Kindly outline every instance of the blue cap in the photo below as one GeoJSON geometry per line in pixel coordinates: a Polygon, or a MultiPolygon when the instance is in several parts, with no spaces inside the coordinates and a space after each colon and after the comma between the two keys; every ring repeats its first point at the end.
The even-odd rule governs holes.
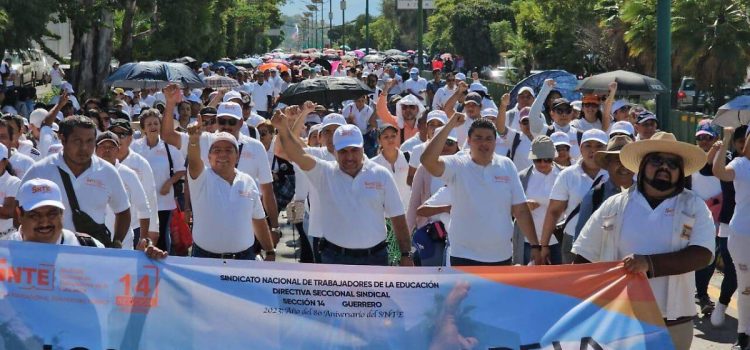
{"type": "Polygon", "coordinates": [[[718,133],[711,123],[711,120],[707,119],[703,119],[705,120],[700,121],[697,128],[695,136],[704,135],[709,135],[713,138],[714,138],[718,137],[718,133]]]}

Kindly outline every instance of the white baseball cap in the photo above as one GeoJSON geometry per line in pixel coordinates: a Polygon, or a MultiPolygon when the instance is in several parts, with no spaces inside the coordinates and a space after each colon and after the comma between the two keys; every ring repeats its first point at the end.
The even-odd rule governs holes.
{"type": "Polygon", "coordinates": [[[629,107],[633,105],[628,101],[623,99],[622,99],[614,102],[611,108],[611,114],[614,115],[614,113],[623,107],[629,107]]]}
{"type": "Polygon", "coordinates": [[[440,110],[433,110],[428,113],[427,116],[426,122],[428,123],[433,120],[439,120],[443,125],[447,124],[448,120],[447,114],[444,111],[440,110]]]}
{"type": "Polygon", "coordinates": [[[591,129],[584,132],[582,136],[581,143],[582,144],[589,141],[596,141],[606,146],[608,143],[608,138],[607,134],[603,131],[598,129],[591,129]]]}
{"type": "Polygon", "coordinates": [[[61,89],[65,90],[70,94],[74,94],[75,92],[72,86],[69,82],[65,82],[61,85],[61,89]]]}
{"type": "Polygon", "coordinates": [[[419,74],[419,69],[415,67],[414,67],[410,69],[409,73],[412,74],[419,74]]]}
{"type": "Polygon", "coordinates": [[[532,88],[528,86],[524,86],[519,90],[517,95],[519,95],[525,92],[527,92],[533,97],[535,97],[535,93],[533,89],[534,88],[532,88]]]}
{"type": "Polygon", "coordinates": [[[467,80],[466,79],[466,75],[463,73],[458,73],[455,75],[455,79],[461,81],[467,80]]]}
{"type": "Polygon", "coordinates": [[[305,122],[306,123],[313,123],[320,124],[322,121],[319,115],[315,114],[310,114],[306,117],[305,122]]]}
{"type": "Polygon", "coordinates": [[[582,112],[582,101],[578,100],[571,102],[571,104],[572,108],[580,112],[581,110],[582,112]]]}
{"type": "Polygon", "coordinates": [[[314,133],[319,133],[322,128],[322,124],[316,124],[311,126],[308,132],[308,136],[314,133]]]}
{"type": "Polygon", "coordinates": [[[363,148],[363,136],[359,128],[355,125],[347,124],[348,125],[343,125],[336,129],[334,133],[333,138],[334,149],[337,151],[349,147],[363,148]]]}
{"type": "Polygon", "coordinates": [[[187,101],[194,103],[201,104],[202,102],[199,96],[199,95],[192,93],[187,97],[187,101]]]}
{"type": "Polygon", "coordinates": [[[486,118],[490,117],[492,118],[496,118],[498,114],[498,110],[494,108],[486,108],[481,111],[480,116],[486,118]]]}
{"type": "Polygon", "coordinates": [[[223,102],[228,102],[232,100],[233,99],[238,99],[241,101],[242,101],[242,97],[240,93],[236,91],[232,90],[233,91],[228,91],[224,96],[223,98],[223,102]]]}
{"type": "Polygon", "coordinates": [[[631,137],[635,136],[635,131],[633,126],[630,122],[626,121],[620,121],[615,123],[610,127],[609,136],[611,137],[615,134],[619,133],[622,134],[626,134],[631,137]]]}
{"type": "Polygon", "coordinates": [[[226,141],[232,143],[237,149],[239,146],[237,140],[233,135],[227,132],[217,132],[212,135],[210,146],[209,148],[213,146],[216,142],[222,141],[226,141]]]}
{"type": "Polygon", "coordinates": [[[9,155],[8,148],[4,145],[0,143],[0,160],[7,159],[9,158],[9,155]]]}
{"type": "Polygon", "coordinates": [[[209,63],[205,62],[204,62],[201,64],[201,68],[204,69],[205,69],[210,67],[209,63]]]}
{"type": "Polygon", "coordinates": [[[322,123],[322,128],[324,128],[331,125],[335,125],[342,126],[347,124],[346,120],[343,116],[343,115],[336,113],[330,113],[323,118],[322,123]]]}
{"type": "Polygon", "coordinates": [[[552,140],[554,145],[556,146],[561,145],[565,145],[569,147],[571,146],[570,141],[568,134],[564,132],[559,131],[549,135],[552,140]]]}
{"type": "Polygon", "coordinates": [[[217,111],[217,117],[227,116],[236,119],[242,119],[242,107],[238,104],[234,102],[223,102],[219,104],[217,111]]]}
{"type": "Polygon", "coordinates": [[[469,85],[469,92],[480,92],[480,91],[486,94],[488,91],[486,87],[480,83],[476,82],[469,85]]]}
{"type": "Polygon", "coordinates": [[[28,180],[22,184],[18,191],[17,199],[19,202],[21,208],[26,211],[30,211],[43,206],[53,206],[64,210],[65,206],[63,205],[61,192],[57,184],[47,179],[36,178],[34,179],[28,180]]]}
{"type": "MultiPolygon", "coordinates": [[[[458,140],[458,134],[455,128],[454,128],[449,132],[448,137],[448,139],[457,142],[458,140]]],[[[435,130],[435,135],[436,135],[446,126],[441,126],[435,130]]]]}
{"type": "Polygon", "coordinates": [[[29,119],[30,123],[38,128],[40,128],[44,120],[49,112],[46,110],[42,108],[38,108],[31,112],[29,119]]]}
{"type": "Polygon", "coordinates": [[[131,99],[134,98],[134,95],[133,91],[129,90],[126,90],[124,93],[124,95],[130,97],[131,99]]]}

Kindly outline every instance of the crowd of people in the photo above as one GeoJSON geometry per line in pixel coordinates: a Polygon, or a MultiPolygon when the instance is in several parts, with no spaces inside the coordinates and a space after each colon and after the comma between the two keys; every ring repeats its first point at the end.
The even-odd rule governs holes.
{"type": "MultiPolygon", "coordinates": [[[[183,254],[204,258],[274,261],[281,234],[279,212],[284,212],[299,234],[300,263],[421,266],[480,266],[570,264],[622,260],[627,271],[646,275],[677,350],[690,348],[696,302],[715,326],[723,323],[732,295],[738,290],[739,319],[737,349],[747,349],[750,320],[750,155],[747,127],[717,129],[708,118],[699,124],[695,145],[682,142],[660,127],[655,114],[624,99],[616,100],[617,84],[612,82],[606,95],[585,95],[580,102],[564,99],[552,79],[538,91],[523,87],[511,107],[509,94],[494,100],[477,76],[436,69],[429,81],[419,76],[419,69],[356,63],[330,72],[318,66],[294,66],[233,74],[239,86],[232,89],[188,89],[172,84],[162,89],[113,89],[105,99],[88,98],[80,104],[70,83],[59,81],[60,95],[50,104],[20,110],[6,99],[6,89],[0,89],[4,115],[0,119],[0,226],[0,239],[142,250],[154,258],[183,254]],[[279,95],[292,83],[327,75],[361,79],[373,92],[338,105],[320,105],[311,101],[290,106],[279,103],[279,95]],[[707,290],[717,256],[722,258],[724,276],[718,305],[710,300],[707,290]],[[185,253],[174,248],[175,214],[184,219],[193,243],[185,253]]],[[[196,72],[201,78],[229,73],[204,63],[196,72]]]]}

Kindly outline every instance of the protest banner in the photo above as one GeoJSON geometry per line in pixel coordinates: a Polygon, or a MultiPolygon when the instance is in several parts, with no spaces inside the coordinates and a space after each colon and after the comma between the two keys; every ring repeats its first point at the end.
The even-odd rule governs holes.
{"type": "Polygon", "coordinates": [[[645,277],[626,274],[618,263],[525,267],[478,267],[414,268],[295,264],[171,257],[159,262],[147,259],[141,252],[2,241],[0,245],[0,349],[398,349],[660,349],[672,349],[672,344],[645,277]]]}

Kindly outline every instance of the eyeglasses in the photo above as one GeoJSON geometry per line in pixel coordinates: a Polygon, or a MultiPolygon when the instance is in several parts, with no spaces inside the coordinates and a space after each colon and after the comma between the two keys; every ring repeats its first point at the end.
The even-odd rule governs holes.
{"type": "Polygon", "coordinates": [[[207,126],[216,124],[217,121],[216,118],[211,118],[209,119],[203,119],[203,126],[207,126]]]}
{"type": "Polygon", "coordinates": [[[584,106],[582,107],[587,108],[598,108],[599,106],[598,104],[588,103],[582,105],[584,106]]]}
{"type": "Polygon", "coordinates": [[[553,159],[550,159],[547,158],[543,159],[534,159],[533,162],[536,163],[552,163],[553,161],[553,159]]]}
{"type": "Polygon", "coordinates": [[[556,113],[561,114],[570,114],[572,111],[573,110],[572,107],[568,107],[566,108],[557,108],[553,109],[556,113]]]}
{"type": "Polygon", "coordinates": [[[671,158],[666,158],[659,156],[653,156],[648,159],[648,164],[658,168],[666,164],[670,170],[678,170],[681,166],[682,162],[681,159],[671,158]]]}
{"type": "Polygon", "coordinates": [[[219,118],[217,121],[219,125],[224,126],[226,125],[233,126],[237,125],[238,121],[237,119],[229,118],[219,118]]]}
{"type": "Polygon", "coordinates": [[[457,142],[453,140],[448,139],[445,141],[445,145],[448,146],[454,146],[458,143],[457,142]]]}

